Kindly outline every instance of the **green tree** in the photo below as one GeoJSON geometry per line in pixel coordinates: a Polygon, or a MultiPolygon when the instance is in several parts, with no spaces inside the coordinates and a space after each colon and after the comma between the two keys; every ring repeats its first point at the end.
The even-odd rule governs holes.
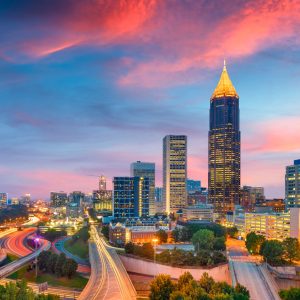
{"type": "Polygon", "coordinates": [[[216,264],[223,263],[227,261],[227,260],[226,256],[222,253],[217,251],[214,251],[211,258],[212,258],[213,263],[216,264]]]}
{"type": "Polygon", "coordinates": [[[47,262],[46,268],[47,270],[47,272],[51,273],[55,273],[55,271],[56,263],[58,259],[58,255],[54,253],[52,253],[47,262]]]}
{"type": "Polygon", "coordinates": [[[172,238],[173,238],[175,242],[179,242],[181,237],[180,236],[181,231],[180,229],[176,227],[172,232],[172,238]]]}
{"type": "Polygon", "coordinates": [[[293,288],[292,286],[292,288],[285,290],[281,290],[279,293],[280,298],[284,300],[299,300],[300,298],[300,288],[293,288]]]}
{"type": "Polygon", "coordinates": [[[286,238],[283,242],[284,252],[285,252],[285,256],[291,263],[294,259],[295,260],[300,258],[300,246],[299,242],[297,238],[286,238]]]}
{"type": "Polygon", "coordinates": [[[109,226],[105,225],[106,226],[102,226],[101,232],[108,241],[109,237],[109,226]]]}
{"type": "Polygon", "coordinates": [[[196,250],[199,251],[200,249],[204,249],[211,250],[213,247],[214,238],[214,234],[211,230],[205,229],[200,229],[194,234],[192,238],[192,242],[194,245],[196,250]]]}
{"type": "Polygon", "coordinates": [[[28,287],[26,282],[27,281],[23,280],[19,282],[18,281],[16,285],[18,289],[16,300],[34,300],[35,296],[32,289],[28,287]]]}
{"type": "Polygon", "coordinates": [[[186,296],[183,292],[179,291],[174,291],[170,294],[170,298],[168,299],[173,300],[185,300],[188,299],[184,296],[186,296]]]}
{"type": "Polygon", "coordinates": [[[171,255],[169,250],[165,249],[167,250],[164,250],[160,253],[156,255],[156,260],[162,263],[170,263],[171,259],[171,255]]]}
{"type": "Polygon", "coordinates": [[[72,259],[66,259],[66,260],[63,266],[63,275],[68,276],[66,277],[70,278],[75,275],[77,270],[78,266],[77,262],[72,259]]]}
{"type": "Polygon", "coordinates": [[[271,264],[277,265],[278,264],[282,261],[284,253],[284,249],[283,245],[280,241],[276,240],[266,240],[263,244],[261,248],[261,254],[264,258],[264,260],[271,264]]]}
{"type": "Polygon", "coordinates": [[[237,238],[238,236],[238,231],[237,227],[229,227],[231,228],[227,228],[227,234],[232,238],[237,238]]]}
{"type": "Polygon", "coordinates": [[[196,255],[196,259],[197,265],[202,266],[206,266],[212,264],[212,260],[210,254],[211,253],[207,250],[202,250],[198,251],[196,255]]]}
{"type": "Polygon", "coordinates": [[[205,272],[200,279],[199,282],[200,287],[204,289],[208,294],[212,291],[215,283],[214,279],[210,276],[209,276],[207,272],[205,272]]]}
{"type": "Polygon", "coordinates": [[[125,249],[125,253],[130,254],[134,254],[135,246],[132,242],[128,242],[130,243],[126,243],[124,249],[125,249]]]}
{"type": "Polygon", "coordinates": [[[160,230],[157,231],[155,235],[155,236],[159,241],[159,243],[166,243],[168,238],[168,235],[165,230],[160,229],[160,230]]]}
{"type": "Polygon", "coordinates": [[[6,282],[5,291],[5,297],[3,299],[10,300],[14,300],[18,299],[15,297],[17,297],[18,289],[15,283],[11,282],[7,283],[6,282]]]}
{"type": "Polygon", "coordinates": [[[64,270],[63,268],[66,261],[66,255],[64,253],[60,253],[60,254],[56,262],[55,269],[55,275],[59,277],[64,275],[64,270]]]}
{"type": "MultiPolygon", "coordinates": [[[[235,292],[237,296],[240,295],[247,297],[246,299],[250,299],[250,294],[247,288],[244,286],[238,283],[235,288],[235,292]]],[[[243,299],[242,297],[241,300],[243,299]]]]}
{"type": "Polygon", "coordinates": [[[216,250],[221,251],[225,251],[226,249],[225,241],[225,237],[218,237],[214,239],[213,244],[213,249],[216,250]]]}
{"type": "Polygon", "coordinates": [[[52,254],[51,251],[42,251],[39,255],[37,259],[38,262],[38,266],[40,270],[46,270],[47,268],[47,263],[49,259],[52,254]]]}
{"type": "Polygon", "coordinates": [[[161,274],[157,276],[156,276],[154,280],[151,282],[150,287],[150,300],[169,300],[170,298],[171,293],[175,290],[175,285],[172,283],[171,278],[169,275],[161,274]]]}
{"type": "Polygon", "coordinates": [[[246,246],[248,250],[251,254],[259,254],[260,252],[260,248],[264,241],[265,241],[265,237],[261,235],[257,235],[255,232],[251,232],[247,234],[246,239],[246,246]]]}

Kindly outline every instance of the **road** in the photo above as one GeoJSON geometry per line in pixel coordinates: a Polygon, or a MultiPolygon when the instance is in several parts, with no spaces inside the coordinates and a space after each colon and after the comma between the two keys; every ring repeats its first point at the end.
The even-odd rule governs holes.
{"type": "Polygon", "coordinates": [[[19,257],[23,257],[28,255],[33,252],[29,248],[25,246],[25,241],[27,237],[33,234],[36,230],[36,228],[27,228],[21,231],[18,231],[9,235],[5,240],[3,244],[3,248],[4,248],[9,252],[19,257]]]}
{"type": "Polygon", "coordinates": [[[230,240],[227,244],[230,266],[231,273],[234,278],[233,282],[242,284],[250,291],[250,300],[281,300],[277,294],[278,290],[274,284],[274,283],[267,273],[258,262],[258,258],[250,256],[244,246],[243,241],[230,240]]]}
{"type": "Polygon", "coordinates": [[[91,267],[92,267],[91,274],[89,281],[79,298],[79,299],[84,300],[88,299],[91,300],[123,300],[136,299],[136,292],[127,273],[114,248],[113,247],[109,247],[99,235],[95,226],[91,225],[90,257],[91,267]]]}

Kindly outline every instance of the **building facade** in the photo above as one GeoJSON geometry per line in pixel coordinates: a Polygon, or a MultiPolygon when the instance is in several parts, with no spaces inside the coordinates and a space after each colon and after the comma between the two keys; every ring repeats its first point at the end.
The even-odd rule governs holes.
{"type": "Polygon", "coordinates": [[[67,193],[63,192],[51,192],[50,195],[51,206],[54,207],[65,207],[67,205],[68,201],[68,197],[67,193]]]}
{"type": "Polygon", "coordinates": [[[187,179],[187,193],[190,193],[201,192],[201,181],[199,180],[195,180],[187,179]]]}
{"type": "Polygon", "coordinates": [[[241,190],[240,201],[240,205],[246,209],[247,211],[251,211],[254,209],[255,205],[259,205],[264,203],[265,201],[264,189],[265,188],[261,187],[243,186],[241,190]]]}
{"type": "Polygon", "coordinates": [[[286,167],[285,184],[285,194],[286,202],[288,207],[295,207],[300,206],[300,159],[294,161],[294,164],[286,167]]]}
{"type": "Polygon", "coordinates": [[[7,204],[8,198],[8,194],[6,193],[1,192],[0,195],[0,206],[6,206],[7,204]]]}
{"type": "Polygon", "coordinates": [[[209,187],[208,198],[209,202],[213,204],[215,211],[223,215],[228,211],[234,211],[234,205],[239,204],[240,192],[240,135],[239,112],[239,97],[228,75],[225,63],[224,67],[218,84],[212,95],[210,102],[209,144],[208,161],[208,189],[209,187]]]}
{"type": "Polygon", "coordinates": [[[187,137],[183,135],[169,135],[164,137],[163,142],[163,198],[165,210],[168,213],[175,213],[179,210],[185,208],[187,204],[187,190],[186,186],[187,174],[187,137]]]}
{"type": "Polygon", "coordinates": [[[136,161],[138,162],[131,163],[130,168],[130,172],[132,177],[140,177],[149,178],[150,185],[149,196],[149,215],[154,215],[155,213],[155,163],[136,161]]]}
{"type": "Polygon", "coordinates": [[[201,221],[205,221],[212,222],[213,220],[213,205],[209,204],[196,204],[198,205],[189,206],[183,209],[183,213],[182,217],[183,221],[194,220],[201,221]]]}
{"type": "Polygon", "coordinates": [[[144,217],[149,215],[149,200],[150,182],[149,178],[145,177],[114,177],[113,183],[114,187],[113,198],[113,214],[116,219],[130,218],[135,217],[144,217]]]}

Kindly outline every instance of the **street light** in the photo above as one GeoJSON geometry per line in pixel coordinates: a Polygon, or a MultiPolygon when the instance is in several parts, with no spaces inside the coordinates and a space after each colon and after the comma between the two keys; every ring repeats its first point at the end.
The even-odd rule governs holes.
{"type": "MultiPolygon", "coordinates": [[[[37,251],[37,244],[38,244],[40,239],[38,237],[34,239],[35,245],[35,251],[37,251]]],[[[35,269],[36,273],[35,271],[36,275],[35,273],[37,279],[37,257],[36,255],[35,262],[35,267],[36,271],[35,269]]]]}
{"type": "Polygon", "coordinates": [[[152,241],[154,244],[154,264],[156,261],[156,244],[158,241],[158,239],[157,238],[153,238],[152,241]]]}

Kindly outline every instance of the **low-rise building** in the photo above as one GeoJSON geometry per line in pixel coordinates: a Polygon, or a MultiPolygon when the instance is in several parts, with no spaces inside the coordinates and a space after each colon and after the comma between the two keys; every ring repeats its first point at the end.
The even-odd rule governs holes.
{"type": "Polygon", "coordinates": [[[213,221],[213,205],[209,204],[199,204],[195,205],[189,206],[183,209],[183,213],[182,217],[183,221],[194,220],[200,220],[209,221],[213,221]]]}

